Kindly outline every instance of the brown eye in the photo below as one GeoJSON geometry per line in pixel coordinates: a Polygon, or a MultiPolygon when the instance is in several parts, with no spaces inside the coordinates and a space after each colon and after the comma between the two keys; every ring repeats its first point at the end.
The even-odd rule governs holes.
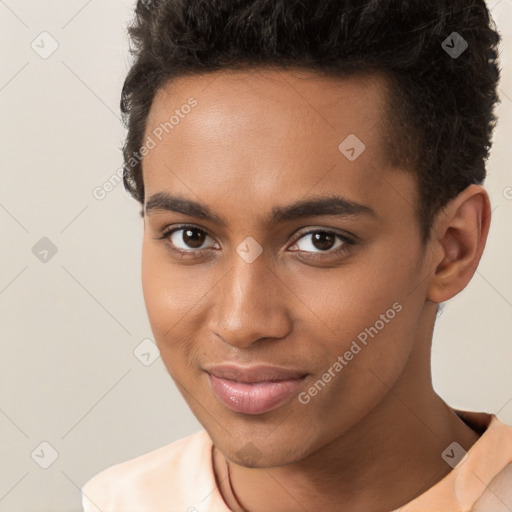
{"type": "Polygon", "coordinates": [[[194,248],[199,248],[204,242],[205,234],[196,229],[187,229],[183,231],[182,239],[187,246],[194,248]]]}
{"type": "Polygon", "coordinates": [[[336,238],[332,233],[324,232],[318,232],[313,234],[312,240],[312,244],[318,249],[325,251],[331,249],[335,242],[336,238]]]}
{"type": "Polygon", "coordinates": [[[325,252],[334,252],[339,248],[352,242],[350,239],[340,234],[334,232],[323,230],[316,230],[304,234],[295,242],[294,246],[297,246],[299,251],[304,252],[310,252],[314,254],[325,252]]]}
{"type": "Polygon", "coordinates": [[[211,237],[201,229],[193,227],[184,227],[180,228],[177,228],[173,230],[167,235],[171,244],[180,250],[185,251],[196,249],[203,249],[203,245],[207,239],[211,237]]]}

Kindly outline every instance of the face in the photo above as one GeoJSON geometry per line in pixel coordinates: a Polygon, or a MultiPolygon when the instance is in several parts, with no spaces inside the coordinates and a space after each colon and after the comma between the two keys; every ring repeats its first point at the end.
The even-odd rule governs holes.
{"type": "Polygon", "coordinates": [[[266,69],[209,74],[181,78],[163,87],[154,98],[146,129],[147,150],[143,163],[145,209],[142,266],[143,292],[151,326],[165,366],[192,410],[224,455],[235,463],[263,467],[298,462],[346,433],[379,404],[406,368],[420,328],[426,293],[420,279],[426,265],[414,205],[419,202],[413,173],[389,167],[382,138],[385,89],[384,78],[376,76],[334,79],[300,71],[266,69]]]}

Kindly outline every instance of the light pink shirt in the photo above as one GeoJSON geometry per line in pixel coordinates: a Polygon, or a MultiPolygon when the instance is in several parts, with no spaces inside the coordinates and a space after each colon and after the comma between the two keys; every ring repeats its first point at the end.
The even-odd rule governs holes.
{"type": "MultiPolygon", "coordinates": [[[[95,475],[82,487],[83,512],[230,512],[222,498],[216,484],[212,463],[212,441],[205,430],[132,459],[112,466],[95,475]]],[[[447,476],[418,497],[393,512],[512,512],[512,427],[503,423],[493,414],[458,411],[477,430],[486,429],[480,438],[447,476]]],[[[452,455],[449,449],[444,457],[452,455]]]]}

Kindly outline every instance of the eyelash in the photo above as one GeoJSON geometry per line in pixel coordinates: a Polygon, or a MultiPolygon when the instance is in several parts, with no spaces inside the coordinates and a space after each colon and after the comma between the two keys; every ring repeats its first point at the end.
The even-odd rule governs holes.
{"type": "MultiPolygon", "coordinates": [[[[296,238],[292,245],[294,245],[300,240],[308,235],[319,233],[324,233],[333,235],[343,242],[339,247],[334,250],[328,250],[324,252],[312,253],[305,251],[296,250],[291,252],[305,253],[309,255],[302,258],[313,260],[322,258],[342,255],[349,250],[351,246],[356,244],[355,240],[347,236],[331,230],[323,229],[314,229],[301,234],[298,238],[296,238]]],[[[157,240],[163,240],[172,251],[182,256],[192,258],[199,257],[208,249],[198,249],[184,250],[176,248],[170,241],[169,238],[174,232],[189,229],[195,230],[205,234],[211,238],[214,238],[206,230],[192,225],[180,225],[178,226],[165,228],[157,238],[157,240]]]]}

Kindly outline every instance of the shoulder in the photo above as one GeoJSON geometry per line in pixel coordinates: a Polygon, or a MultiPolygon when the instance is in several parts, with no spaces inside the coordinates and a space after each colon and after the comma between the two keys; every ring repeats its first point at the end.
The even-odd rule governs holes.
{"type": "Polygon", "coordinates": [[[84,512],[135,511],[156,510],[159,504],[178,503],[186,509],[192,497],[187,495],[191,481],[196,484],[195,490],[201,493],[200,486],[204,485],[206,493],[213,480],[213,475],[210,470],[211,441],[206,431],[202,431],[126,461],[110,466],[94,476],[82,487],[82,499],[84,512]]]}
{"type": "Polygon", "coordinates": [[[486,490],[473,506],[470,512],[509,512],[512,508],[512,461],[496,475],[486,487],[486,490]]]}
{"type": "Polygon", "coordinates": [[[512,426],[500,421],[495,414],[491,414],[488,428],[479,441],[474,446],[480,445],[480,451],[477,455],[481,465],[474,468],[474,472],[485,486],[482,494],[473,505],[470,512],[509,512],[512,508],[512,426]]]}

